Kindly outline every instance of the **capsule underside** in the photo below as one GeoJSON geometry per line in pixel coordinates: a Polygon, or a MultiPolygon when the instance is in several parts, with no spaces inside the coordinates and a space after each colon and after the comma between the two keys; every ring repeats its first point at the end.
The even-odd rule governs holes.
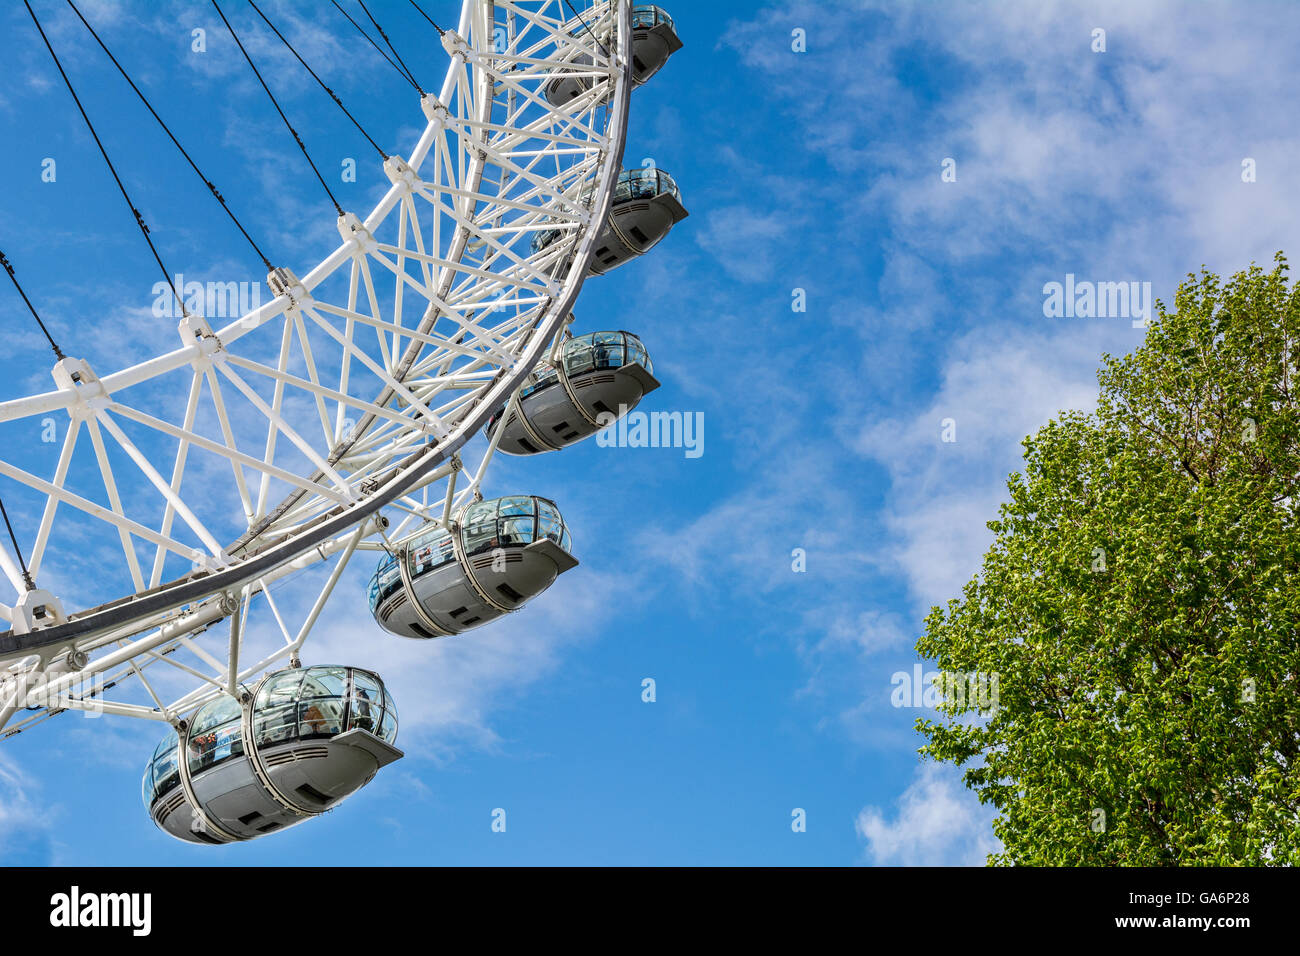
{"type": "MultiPolygon", "coordinates": [[[[268,774],[276,789],[315,812],[309,813],[292,810],[275,800],[260,782],[247,756],[231,759],[194,777],[192,788],[207,817],[238,840],[253,839],[296,824],[330,808],[369,782],[383,765],[374,753],[353,741],[342,742],[339,738],[264,748],[261,756],[269,767],[268,774]]],[[[157,801],[151,811],[156,823],[173,837],[193,843],[230,843],[222,834],[206,826],[201,815],[196,814],[179,784],[165,797],[157,801]]]]}

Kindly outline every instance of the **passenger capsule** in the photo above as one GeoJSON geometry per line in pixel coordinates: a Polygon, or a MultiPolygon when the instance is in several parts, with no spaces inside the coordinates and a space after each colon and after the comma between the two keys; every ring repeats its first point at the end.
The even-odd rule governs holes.
{"type": "Polygon", "coordinates": [[[381,679],[370,671],[338,665],[283,669],[265,676],[251,691],[245,704],[225,695],[203,705],[180,735],[168,735],[158,746],[143,778],[143,802],[157,825],[172,836],[193,844],[220,844],[249,840],[289,827],[328,810],[371,780],[380,768],[404,756],[394,745],[397,734],[397,710],[381,679]]]}
{"type": "MultiPolygon", "coordinates": [[[[654,167],[625,170],[620,173],[611,202],[609,214],[595,245],[595,250],[589,268],[589,274],[602,275],[638,256],[645,254],[666,236],[673,226],[690,215],[681,202],[680,190],[671,176],[654,167]]],[[[534,252],[542,251],[566,234],[560,229],[544,229],[534,235],[531,246],[534,252]]]]}
{"type": "Polygon", "coordinates": [[[517,609],[547,589],[560,574],[576,566],[569,532],[557,507],[549,499],[533,496],[511,496],[471,503],[458,514],[450,530],[441,526],[420,530],[397,546],[396,552],[382,560],[369,584],[369,605],[376,620],[383,629],[400,636],[427,639],[457,634],[487,623],[517,609]]]}
{"type": "MultiPolygon", "coordinates": [[[[662,68],[672,54],[684,46],[676,33],[672,18],[659,7],[652,5],[636,5],[633,9],[631,23],[632,74],[634,86],[643,85],[662,68]]],[[[554,106],[563,106],[591,88],[592,78],[573,75],[577,70],[560,70],[545,88],[545,95],[554,106]]],[[[592,57],[583,55],[572,60],[575,67],[591,67],[592,57]]],[[[612,31],[605,30],[600,41],[608,47],[612,31]]],[[[586,26],[580,26],[574,32],[575,37],[586,35],[586,26]]]]}
{"type": "Polygon", "coordinates": [[[516,455],[527,455],[562,448],[585,439],[635,407],[645,395],[659,387],[647,351],[637,336],[621,331],[591,333],[564,341],[558,364],[539,363],[519,391],[518,408],[501,424],[509,404],[500,407],[488,422],[487,434],[494,437],[497,427],[505,427],[497,445],[500,451],[516,455]]]}

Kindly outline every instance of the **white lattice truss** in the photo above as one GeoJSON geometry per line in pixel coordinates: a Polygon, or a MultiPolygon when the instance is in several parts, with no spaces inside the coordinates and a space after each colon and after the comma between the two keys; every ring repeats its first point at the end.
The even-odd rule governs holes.
{"type": "MultiPolygon", "coordinates": [[[[472,466],[459,453],[547,351],[558,347],[621,168],[630,89],[630,4],[465,0],[457,29],[442,38],[451,62],[441,91],[419,102],[428,124],[410,156],[383,164],[392,186],[365,219],[349,213],[339,220],[340,246],[300,280],[285,268],[267,277],[274,299],[218,329],[193,314],[180,322],[181,348],[99,378],[85,360],[68,358],[55,367],[57,390],[0,403],[0,486],[11,512],[41,515],[33,539],[21,541],[37,585],[63,599],[68,619],[48,627],[0,633],[0,729],[24,707],[33,712],[3,735],[65,710],[88,710],[176,723],[207,701],[297,656],[348,563],[358,551],[375,551],[426,522],[447,523],[478,491],[496,447],[490,441],[472,466]],[[12,459],[54,420],[62,425],[58,457],[48,478],[12,459]],[[290,621],[270,592],[273,584],[315,576],[303,621],[290,621]],[[560,71],[589,80],[589,90],[558,110],[546,99],[545,86],[560,71]],[[245,642],[250,612],[267,609],[275,620],[273,646],[253,656],[245,642]],[[67,605],[69,589],[110,596],[81,611],[67,605]],[[534,251],[533,239],[544,230],[560,230],[562,239],[534,251]]],[[[13,556],[0,548],[0,565],[19,596],[26,589],[13,556]]],[[[13,604],[0,604],[0,616],[13,623],[20,617],[13,604]]]]}

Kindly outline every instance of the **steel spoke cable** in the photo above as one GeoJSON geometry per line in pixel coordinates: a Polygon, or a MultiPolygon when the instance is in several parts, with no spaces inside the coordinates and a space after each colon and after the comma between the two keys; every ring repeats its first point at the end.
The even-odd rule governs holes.
{"type": "Polygon", "coordinates": [[[118,187],[129,207],[167,283],[180,307],[183,316],[188,317],[189,313],[182,298],[177,291],[170,273],[165,266],[157,249],[150,235],[150,231],[141,214],[132,201],[108,154],[65,71],[28,0],[23,1],[53,60],[106,163],[118,187]]]}
{"type": "Polygon", "coordinates": [[[336,94],[316,73],[306,62],[294,47],[269,19],[253,0],[248,0],[250,5],[284,44],[299,62],[338,106],[368,142],[378,151],[386,162],[389,158],[388,154],[380,147],[361,125],[357,119],[350,113],[336,94]]]}
{"type": "Polygon", "coordinates": [[[287,128],[293,137],[340,217],[344,215],[343,210],[311,157],[302,139],[290,122],[242,43],[220,7],[218,0],[210,0],[275,108],[287,128]]]}
{"type": "Polygon", "coordinates": [[[30,312],[48,341],[56,356],[59,360],[63,360],[65,357],[42,320],[35,308],[17,280],[14,268],[1,250],[0,252],[0,265],[4,268],[30,312]]]}
{"type": "Polygon", "coordinates": [[[397,61],[419,93],[422,98],[425,94],[424,90],[405,63],[386,33],[373,16],[363,0],[356,0],[393,54],[397,61]]]}
{"type": "Polygon", "coordinates": [[[567,7],[579,21],[593,41],[597,44],[598,48],[609,58],[610,54],[604,43],[597,38],[584,18],[577,11],[570,0],[564,0],[567,7]]]}
{"type": "Polygon", "coordinates": [[[22,577],[28,591],[35,590],[35,585],[26,564],[8,515],[1,497],[0,499],[0,513],[3,517],[12,545],[20,566],[22,577]]]}
{"type": "Polygon", "coordinates": [[[339,4],[336,0],[330,0],[335,8],[339,10],[358,31],[405,81],[419,92],[419,87],[412,77],[402,70],[359,24],[339,4]]]}
{"type": "Polygon", "coordinates": [[[228,205],[225,199],[217,188],[203,173],[127,72],[106,45],[94,28],[85,18],[72,0],[67,0],[68,4],[87,29],[164,131],[227,214],[264,264],[268,272],[273,271],[273,266],[228,205]]]}
{"type": "Polygon", "coordinates": [[[411,3],[420,13],[434,28],[440,36],[444,36],[446,31],[435,22],[424,10],[416,0],[410,0],[411,3]]]}

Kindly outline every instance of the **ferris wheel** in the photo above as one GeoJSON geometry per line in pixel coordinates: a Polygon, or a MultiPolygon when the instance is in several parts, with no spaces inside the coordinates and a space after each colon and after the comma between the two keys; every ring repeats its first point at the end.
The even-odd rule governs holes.
{"type": "MultiPolygon", "coordinates": [[[[484,498],[484,480],[495,454],[532,455],[562,449],[598,432],[658,386],[647,349],[631,331],[574,328],[573,308],[583,282],[645,254],[687,215],[675,182],[658,168],[621,168],[631,97],[682,45],[665,11],[624,1],[464,0],[457,25],[443,29],[421,9],[450,61],[438,92],[425,92],[363,0],[363,15],[345,17],[413,85],[424,132],[404,157],[377,152],[390,186],[368,214],[336,207],[339,242],[329,257],[304,271],[267,261],[270,301],[219,323],[177,289],[177,347],[111,372],[112,356],[65,354],[54,343],[53,389],[0,402],[0,493],[12,547],[0,548],[0,566],[15,595],[0,611],[0,739],[66,712],[83,711],[158,722],[163,740],[146,764],[143,799],[157,826],[191,843],[218,844],[255,838],[324,813],[398,758],[396,706],[378,674],[353,666],[301,666],[303,651],[350,563],[365,558],[375,567],[365,598],[377,624],[374,639],[438,639],[479,627],[519,609],[578,563],[560,502],[526,493],[484,498]],[[32,435],[54,435],[57,458],[34,461],[32,435]]],[[[309,163],[311,156],[218,4],[213,3],[309,163]]],[[[293,53],[345,113],[325,79],[293,53]]],[[[291,44],[251,0],[267,27],[291,44]]],[[[18,288],[39,323],[35,299],[18,288]]]]}

